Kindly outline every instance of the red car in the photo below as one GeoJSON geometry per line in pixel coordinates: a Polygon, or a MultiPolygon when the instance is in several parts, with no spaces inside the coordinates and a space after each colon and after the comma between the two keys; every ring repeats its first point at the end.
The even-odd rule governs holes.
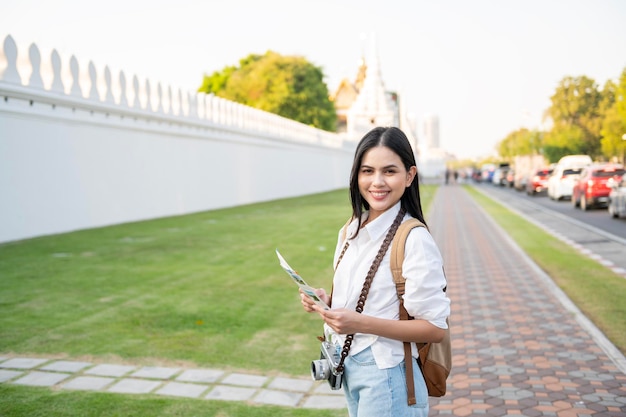
{"type": "Polygon", "coordinates": [[[537,193],[541,193],[547,191],[548,179],[554,169],[548,168],[538,169],[527,181],[526,184],[526,190],[527,194],[532,196],[537,193]]]}
{"type": "Polygon", "coordinates": [[[620,181],[625,172],[624,167],[618,164],[603,163],[601,164],[593,164],[584,168],[572,191],[571,201],[574,207],[580,207],[583,211],[594,207],[607,206],[611,190],[607,185],[608,178],[615,178],[616,181],[620,181]]]}

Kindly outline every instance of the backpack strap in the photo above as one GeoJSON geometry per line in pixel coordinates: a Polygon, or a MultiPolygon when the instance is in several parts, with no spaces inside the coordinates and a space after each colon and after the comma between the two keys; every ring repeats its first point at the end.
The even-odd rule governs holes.
{"type": "Polygon", "coordinates": [[[414,218],[410,218],[401,224],[392,243],[390,263],[394,282],[396,285],[397,293],[402,303],[402,295],[404,295],[404,291],[405,279],[402,275],[402,266],[405,254],[405,245],[408,235],[413,228],[418,227],[427,227],[421,222],[414,218]]]}
{"type": "MultiPolygon", "coordinates": [[[[409,320],[414,318],[409,316],[403,301],[403,296],[405,292],[405,283],[406,279],[402,276],[402,266],[405,255],[405,245],[408,235],[413,228],[418,227],[426,227],[423,223],[413,217],[402,223],[398,229],[392,243],[390,258],[391,269],[400,305],[400,320],[409,320]]],[[[403,342],[406,374],[408,404],[412,405],[416,404],[415,390],[413,378],[413,363],[411,351],[411,342],[403,342]]]]}

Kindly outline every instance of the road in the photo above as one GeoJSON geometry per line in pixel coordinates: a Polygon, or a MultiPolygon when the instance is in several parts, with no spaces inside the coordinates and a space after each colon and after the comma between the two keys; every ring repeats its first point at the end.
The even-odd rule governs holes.
{"type": "Polygon", "coordinates": [[[489,184],[471,184],[479,190],[505,205],[561,239],[574,246],[586,254],[612,269],[617,273],[626,277],[626,219],[613,219],[608,213],[606,209],[596,209],[588,211],[583,211],[573,207],[569,200],[554,201],[543,195],[531,197],[512,188],[496,186],[489,184]]]}

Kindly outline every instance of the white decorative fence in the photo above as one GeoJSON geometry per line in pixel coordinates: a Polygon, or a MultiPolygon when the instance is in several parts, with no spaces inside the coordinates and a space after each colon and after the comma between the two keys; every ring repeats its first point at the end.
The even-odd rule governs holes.
{"type": "Polygon", "coordinates": [[[353,140],[301,124],[285,118],[206,94],[187,93],[140,81],[135,75],[129,84],[123,71],[114,77],[108,68],[99,74],[91,61],[85,70],[73,55],[65,65],[56,51],[51,52],[49,70],[45,69],[37,45],[31,45],[25,60],[12,37],[6,36],[0,56],[0,242],[139,220],[176,215],[331,190],[346,187],[355,144],[353,140]]]}

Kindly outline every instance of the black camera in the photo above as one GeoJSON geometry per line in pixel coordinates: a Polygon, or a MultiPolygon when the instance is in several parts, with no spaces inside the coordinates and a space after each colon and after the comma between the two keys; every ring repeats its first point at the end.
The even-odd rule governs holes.
{"type": "Polygon", "coordinates": [[[332,390],[337,390],[341,389],[342,381],[342,372],[338,372],[337,368],[340,362],[340,352],[338,347],[324,340],[321,345],[321,349],[320,360],[315,360],[311,362],[311,373],[313,380],[322,380],[327,379],[332,390]]]}

